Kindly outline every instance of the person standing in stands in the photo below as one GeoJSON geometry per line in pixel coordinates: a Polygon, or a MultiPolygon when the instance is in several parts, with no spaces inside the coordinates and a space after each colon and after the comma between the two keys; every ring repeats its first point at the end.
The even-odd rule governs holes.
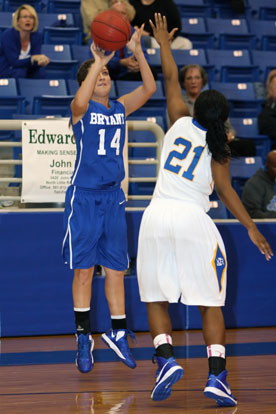
{"type": "Polygon", "coordinates": [[[45,77],[43,67],[47,66],[50,60],[47,56],[41,53],[42,37],[41,33],[37,32],[38,26],[38,17],[36,11],[32,6],[23,3],[14,13],[12,19],[12,27],[5,30],[2,36],[0,47],[0,78],[41,78],[45,77]]]}
{"type": "MultiPolygon", "coordinates": [[[[129,49],[125,45],[122,49],[116,50],[114,56],[110,61],[108,67],[112,79],[118,80],[122,80],[141,81],[141,77],[139,65],[135,57],[129,49]]],[[[130,22],[130,18],[127,9],[126,3],[116,1],[110,8],[120,13],[126,19],[130,22]]],[[[148,62],[148,58],[147,51],[144,45],[143,38],[141,38],[141,43],[144,55],[148,62]]],[[[157,73],[151,68],[154,78],[157,79],[157,73]]],[[[131,25],[132,35],[135,30],[131,25]]]]}
{"type": "Polygon", "coordinates": [[[182,99],[180,86],[178,80],[178,70],[172,55],[165,16],[155,14],[155,25],[151,22],[153,33],[160,46],[162,69],[164,77],[169,116],[174,123],[165,135],[160,162],[160,168],[156,185],[150,205],[146,208],[141,221],[138,244],[137,273],[141,301],[146,302],[149,326],[155,349],[154,359],[157,363],[156,381],[150,397],[155,401],[167,399],[172,391],[172,386],[184,375],[184,369],[175,361],[172,337],[172,325],[168,310],[169,303],[176,303],[180,300],[184,304],[198,306],[201,314],[203,332],[209,364],[208,380],[204,392],[205,396],[215,400],[219,406],[235,406],[237,402],[228,385],[225,355],[225,326],[221,307],[225,304],[227,262],[224,244],[219,232],[211,218],[206,214],[210,205],[209,198],[214,180],[217,193],[226,206],[247,230],[250,238],[267,260],[271,259],[272,253],[270,246],[246,211],[231,184],[229,169],[230,151],[227,144],[227,138],[224,124],[229,114],[229,105],[224,95],[214,90],[208,90],[201,93],[196,100],[194,108],[194,116],[190,118],[188,108],[182,99]]]}
{"type": "Polygon", "coordinates": [[[192,49],[192,42],[187,38],[180,35],[182,28],[180,13],[177,6],[173,0],[129,0],[131,5],[133,5],[135,9],[135,15],[131,25],[140,27],[143,24],[145,24],[143,34],[148,41],[147,47],[159,48],[158,42],[154,40],[152,29],[149,23],[149,20],[154,20],[154,13],[160,13],[168,18],[167,19],[168,29],[170,33],[170,40],[172,49],[192,49]]]}
{"type": "Polygon", "coordinates": [[[268,152],[264,169],[260,167],[256,172],[245,184],[242,195],[242,201],[250,216],[256,219],[263,219],[276,218],[276,150],[268,152]]]}
{"type": "Polygon", "coordinates": [[[131,92],[113,101],[108,98],[112,82],[106,66],[115,53],[106,54],[92,43],[91,48],[94,58],[86,61],[79,68],[77,76],[79,88],[71,104],[71,123],[76,141],[77,153],[75,167],[71,180],[71,184],[67,189],[65,202],[63,254],[64,260],[74,270],[73,289],[73,298],[78,348],[76,362],[78,368],[83,374],[92,370],[94,362],[92,352],[94,344],[91,334],[90,317],[91,287],[95,264],[103,266],[106,275],[105,284],[105,292],[111,316],[111,329],[102,335],[103,341],[117,354],[121,361],[131,368],[135,368],[136,364],[128,345],[128,335],[134,336],[127,328],[125,309],[124,282],[124,271],[128,268],[127,241],[125,210],[126,199],[121,184],[125,175],[123,153],[125,139],[126,117],[139,108],[152,96],[156,89],[154,78],[144,56],[141,46],[141,28],[135,31],[128,45],[138,62],[142,78],[142,85],[131,92]]]}
{"type": "Polygon", "coordinates": [[[85,43],[89,43],[91,38],[90,29],[91,24],[96,15],[109,8],[116,3],[123,3],[126,5],[127,11],[130,21],[132,21],[135,15],[135,11],[134,7],[130,4],[128,0],[119,0],[121,1],[115,0],[81,0],[81,4],[80,8],[82,19],[83,29],[85,36],[85,43]]]}

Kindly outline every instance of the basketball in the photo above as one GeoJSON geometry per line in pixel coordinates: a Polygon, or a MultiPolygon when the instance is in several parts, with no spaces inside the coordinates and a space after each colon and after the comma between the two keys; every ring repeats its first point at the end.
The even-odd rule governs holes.
{"type": "Polygon", "coordinates": [[[117,50],[123,48],[130,38],[131,32],[131,27],[129,22],[118,12],[114,10],[109,9],[102,12],[97,15],[94,19],[91,24],[91,36],[96,45],[103,49],[108,51],[112,51],[117,50]]]}

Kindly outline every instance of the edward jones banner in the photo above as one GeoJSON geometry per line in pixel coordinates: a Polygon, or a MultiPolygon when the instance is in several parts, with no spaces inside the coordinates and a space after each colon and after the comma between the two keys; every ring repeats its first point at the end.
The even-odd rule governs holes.
{"type": "Polygon", "coordinates": [[[76,153],[75,141],[72,130],[69,126],[69,117],[57,120],[41,120],[23,121],[22,126],[22,185],[21,202],[64,202],[65,198],[65,192],[70,183],[70,179],[74,169],[76,153]]]}

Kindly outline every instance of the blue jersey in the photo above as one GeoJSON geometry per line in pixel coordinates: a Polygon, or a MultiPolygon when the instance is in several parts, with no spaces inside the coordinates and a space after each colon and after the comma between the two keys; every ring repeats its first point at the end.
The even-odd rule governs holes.
{"type": "Polygon", "coordinates": [[[125,127],[126,123],[124,106],[118,101],[110,101],[110,108],[106,108],[103,104],[90,100],[88,109],[83,118],[76,124],[72,126],[76,141],[77,153],[74,172],[71,179],[71,183],[76,186],[90,189],[101,190],[112,188],[119,186],[125,175],[123,156],[123,150],[125,139],[125,127]]]}

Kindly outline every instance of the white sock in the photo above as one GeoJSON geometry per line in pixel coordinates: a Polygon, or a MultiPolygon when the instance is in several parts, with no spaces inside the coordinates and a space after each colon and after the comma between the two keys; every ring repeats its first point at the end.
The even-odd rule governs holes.
{"type": "Polygon", "coordinates": [[[172,337],[170,335],[163,333],[165,334],[160,334],[156,336],[153,340],[153,342],[155,349],[159,346],[163,344],[168,344],[172,345],[172,337]]]}
{"type": "Polygon", "coordinates": [[[218,357],[226,359],[225,358],[225,348],[223,345],[217,344],[213,344],[208,346],[207,347],[207,357],[218,357]]]}
{"type": "Polygon", "coordinates": [[[125,313],[124,315],[111,315],[111,319],[125,319],[126,317],[125,313]]]}

